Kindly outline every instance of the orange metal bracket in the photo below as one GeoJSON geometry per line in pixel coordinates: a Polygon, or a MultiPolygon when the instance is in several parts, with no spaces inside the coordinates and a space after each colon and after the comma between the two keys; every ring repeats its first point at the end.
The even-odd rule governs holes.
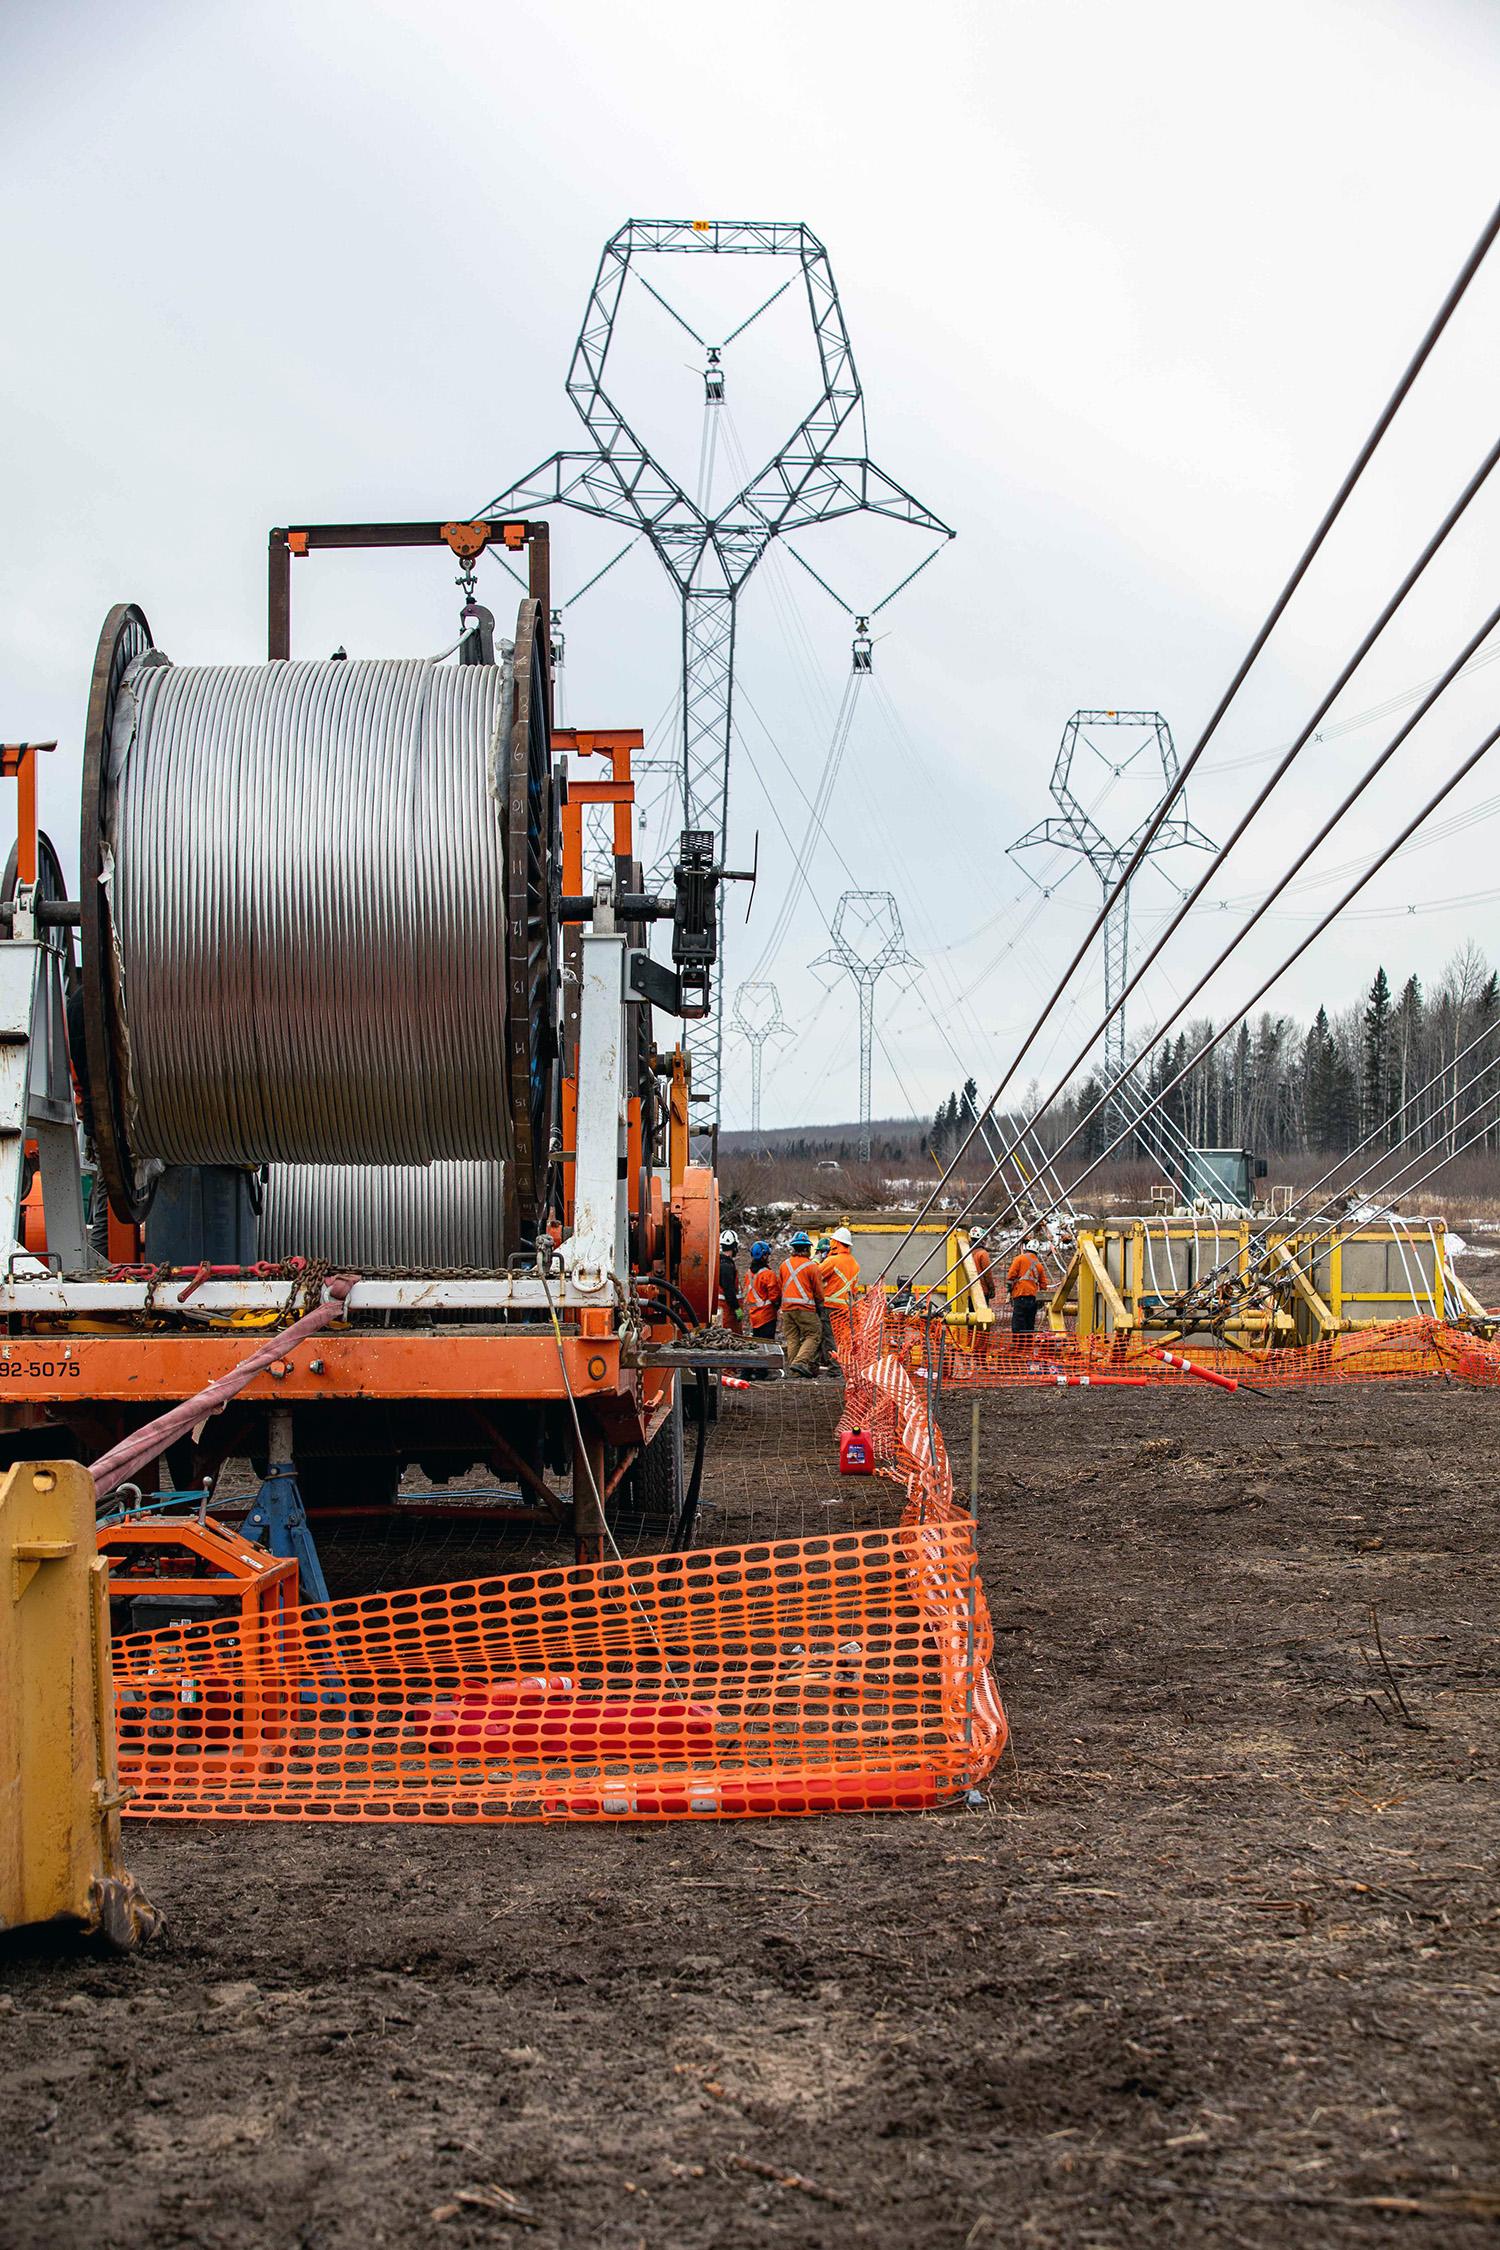
{"type": "Polygon", "coordinates": [[[569,778],[568,803],[579,807],[573,822],[578,838],[576,865],[570,872],[566,850],[567,806],[564,810],[565,840],[564,886],[576,895],[582,886],[582,807],[588,804],[608,804],[614,806],[613,849],[616,858],[632,855],[635,783],[632,771],[632,754],[645,747],[642,729],[596,729],[554,728],[551,738],[553,755],[575,755],[581,758],[603,757],[609,759],[611,779],[607,782],[569,778]]]}
{"type": "Polygon", "coordinates": [[[669,1132],[669,1192],[675,1198],[681,1186],[687,1167],[689,1148],[689,1066],[686,1054],[679,1047],[671,1056],[669,1132]]]}
{"type": "Polygon", "coordinates": [[[56,750],[56,741],[41,742],[0,745],[0,777],[16,779],[17,785],[17,881],[33,885],[38,877],[37,754],[56,750]]]}
{"type": "MultiPolygon", "coordinates": [[[[600,757],[609,760],[609,780],[586,780],[570,775],[561,811],[562,887],[565,895],[581,896],[584,886],[584,807],[606,804],[613,808],[612,848],[615,858],[630,858],[633,852],[635,788],[631,755],[644,747],[642,729],[600,729],[554,728],[550,737],[553,756],[600,757]]],[[[563,1079],[563,1146],[566,1153],[576,1147],[577,1117],[577,1081],[569,1074],[563,1079]]],[[[564,1209],[571,1213],[575,1171],[571,1156],[565,1153],[562,1168],[564,1209]]],[[[634,1104],[635,1131],[631,1146],[632,1166],[639,1148],[639,1103],[634,1104]]]]}

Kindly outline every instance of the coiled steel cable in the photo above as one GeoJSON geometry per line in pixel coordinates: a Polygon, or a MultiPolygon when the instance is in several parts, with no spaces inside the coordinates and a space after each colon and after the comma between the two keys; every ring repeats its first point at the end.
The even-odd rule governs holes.
{"type": "Polygon", "coordinates": [[[299,1256],[368,1274],[385,1270],[499,1270],[506,1256],[503,1166],[497,1163],[449,1161],[423,1166],[272,1166],[265,1190],[259,1233],[259,1254],[270,1261],[299,1256]]]}
{"type": "Polygon", "coordinates": [[[502,750],[514,693],[508,669],[402,660],[176,668],[154,651],[135,663],[116,714],[106,837],[122,1016],[128,1028],[128,1106],[137,1154],[170,1163],[422,1164],[434,1159],[502,1159],[510,1150],[506,1057],[505,783],[502,750]]]}

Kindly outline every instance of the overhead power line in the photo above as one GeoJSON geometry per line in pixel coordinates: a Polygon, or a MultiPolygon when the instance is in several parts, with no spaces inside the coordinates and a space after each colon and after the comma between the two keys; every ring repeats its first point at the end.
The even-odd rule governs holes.
{"type": "MultiPolygon", "coordinates": [[[[1393,843],[1367,874],[1357,879],[1345,895],[1263,981],[1245,1004],[1203,1043],[1153,1097],[1153,1107],[1163,1102],[1244,1018],[1329,925],[1397,847],[1393,843]]],[[[1500,728],[1498,724],[1438,789],[1402,832],[1398,842],[1413,832],[1500,740],[1500,728]]],[[[1102,1165],[1128,1135],[1128,1130],[1120,1135],[1069,1185],[1072,1193],[1102,1165]]],[[[1069,1144],[1117,1089],[1111,1087],[1069,1134],[1069,1144]]]]}
{"type": "MultiPolygon", "coordinates": [[[[1424,697],[1290,865],[1158,1029],[1158,1037],[1176,1023],[1243,942],[1244,938],[1368,787],[1439,698],[1473,652],[1500,624],[1499,604],[1424,697]]],[[[1069,1139],[1076,1137],[1096,1114],[1106,1110],[1127,1071],[1111,1072],[1107,1062],[1105,1074],[1110,1083],[1090,1110],[1075,1125],[1069,1139]]],[[[1365,867],[1340,904],[1347,904],[1396,852],[1404,836],[1365,867]]],[[[1062,1092],[1088,1052],[1085,1047],[1033,1114],[1033,1124],[1062,1092]]],[[[1336,906],[1289,957],[1288,966],[1341,909],[1336,906]]],[[[1478,759],[1469,761],[1441,792],[1445,797],[1478,759]]],[[[1171,933],[1169,929],[1157,942],[1140,973],[1144,973],[1171,933]]],[[[1410,835],[1421,823],[1422,815],[1403,834],[1410,835]]]]}
{"type": "MultiPolygon", "coordinates": [[[[1407,1097],[1352,1149],[1344,1154],[1300,1195],[1291,1209],[1279,1216],[1283,1227],[1298,1216],[1298,1206],[1308,1206],[1325,1186],[1331,1189],[1321,1209],[1304,1214],[1310,1224],[1327,1215],[1333,1198],[1344,1202],[1359,1191],[1370,1173],[1431,1124],[1432,1118],[1419,1116],[1392,1142],[1389,1137],[1393,1126],[1500,1030],[1500,1017],[1496,1017],[1458,1053],[1445,1060],[1420,1088],[1407,1097]],[[1383,1143],[1361,1169],[1332,1188],[1330,1184],[1354,1158],[1377,1142],[1383,1143]]],[[[1242,1264],[1239,1250],[1196,1280],[1186,1294],[1189,1300],[1209,1295],[1242,1264]]],[[[1260,1229],[1247,1243],[1245,1256],[1252,1269],[1269,1249],[1270,1229],[1260,1229]]],[[[1454,1095],[1455,1106],[1494,1064],[1492,1060],[1474,1069],[1454,1095]]]]}
{"type": "MultiPolygon", "coordinates": [[[[1158,812],[1155,825],[1162,823],[1213,740],[1225,716],[1347,504],[1385,434],[1427,362],[1500,231],[1500,207],[1495,207],[1309,540],[1251,642],[1158,812]]],[[[1105,900],[985,1108],[985,1116],[993,1113],[1020,1064],[1033,1045],[1104,924],[1114,898],[1105,900]]],[[[887,1272],[946,1183],[945,1171],[881,1271],[887,1272]]],[[[1157,828],[1148,824],[1116,888],[1117,897],[1149,849],[1157,828]]],[[[974,1137],[977,1121],[950,1163],[959,1161],[974,1137]]]]}
{"type": "MultiPolygon", "coordinates": [[[[1317,924],[1268,975],[1248,1000],[1222,1023],[1156,1092],[1148,1106],[1158,1108],[1235,1028],[1400,847],[1500,741],[1500,726],[1495,726],[1363,873],[1317,924]]],[[[1062,1154],[1094,1118],[1118,1096],[1121,1080],[1106,1086],[1089,1110],[1074,1122],[1057,1153],[1062,1154]]],[[[1069,1193],[1074,1196],[1130,1136],[1133,1127],[1127,1126],[1069,1184],[1069,1193]]],[[[977,1205],[997,1175],[994,1171],[951,1223],[959,1224],[977,1205]]],[[[1177,1009],[1179,1015],[1207,980],[1207,975],[1177,1009]]],[[[1484,631],[1492,630],[1500,617],[1497,607],[1484,631]]],[[[1232,946],[1208,974],[1214,974],[1232,946]]],[[[1177,1021],[1175,1013],[1161,1029],[1177,1021]]],[[[1002,1220],[1010,1214],[1008,1208],[1000,1214],[1002,1220]]]]}

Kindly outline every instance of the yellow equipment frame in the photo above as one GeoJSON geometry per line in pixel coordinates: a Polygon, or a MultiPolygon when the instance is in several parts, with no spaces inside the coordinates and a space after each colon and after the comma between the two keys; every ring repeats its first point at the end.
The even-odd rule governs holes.
{"type": "Polygon", "coordinates": [[[1265,1302],[1242,1302],[1225,1325],[1225,1333],[1252,1348],[1320,1341],[1365,1323],[1435,1312],[1438,1319],[1488,1316],[1453,1270],[1444,1250],[1444,1221],[1425,1222],[1435,1249],[1431,1304],[1419,1305],[1409,1291],[1359,1289],[1345,1284],[1345,1251],[1358,1244],[1389,1244],[1400,1239],[1392,1226],[1369,1222],[1333,1232],[1292,1227],[1270,1232],[1249,1217],[1217,1222],[1167,1215],[1108,1223],[1079,1231],[1075,1251],[1049,1306],[1049,1324],[1057,1332],[1073,1325],[1080,1336],[1147,1329],[1168,1339],[1185,1333],[1172,1323],[1154,1286],[1147,1240],[1166,1246],[1199,1247],[1212,1232],[1215,1262],[1228,1261],[1241,1279],[1249,1274],[1252,1242],[1265,1249],[1294,1294],[1295,1311],[1265,1302]],[[1110,1272],[1110,1251],[1116,1245],[1121,1279],[1110,1272]],[[1321,1289],[1313,1277],[1326,1264],[1327,1284],[1321,1289]]]}
{"type": "Polygon", "coordinates": [[[160,1919],[120,1863],[120,1804],[107,1600],[108,1564],[96,1554],[96,1495],[90,1472],[75,1461],[20,1463],[0,1478],[0,1929],[66,1919],[123,1947],[154,1934],[160,1919]]]}

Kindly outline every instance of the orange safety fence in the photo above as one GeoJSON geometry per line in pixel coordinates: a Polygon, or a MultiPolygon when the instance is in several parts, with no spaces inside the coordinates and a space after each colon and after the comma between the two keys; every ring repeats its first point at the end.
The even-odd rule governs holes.
{"type": "Polygon", "coordinates": [[[127,1636],[114,1645],[120,1765],[136,1817],[454,1822],[703,1818],[932,1807],[983,1778],[1003,1750],[1007,1725],[989,1671],[992,1636],[977,1569],[974,1521],[955,1506],[946,1456],[908,1373],[889,1356],[870,1361],[850,1393],[880,1402],[870,1419],[880,1470],[905,1490],[905,1506],[890,1527],[541,1571],[355,1598],[312,1609],[127,1636]]]}
{"type": "Polygon", "coordinates": [[[939,1315],[893,1312],[869,1293],[866,1301],[881,1332],[884,1348],[920,1381],[939,1380],[943,1388],[1057,1387],[1127,1378],[1137,1384],[1182,1386],[1195,1382],[1195,1373],[1224,1376],[1254,1388],[1453,1377],[1479,1386],[1500,1385],[1500,1342],[1431,1318],[1365,1324],[1310,1346],[1280,1346],[1271,1351],[1179,1342],[1171,1332],[1127,1331],[1085,1337],[1041,1328],[1029,1336],[998,1329],[952,1330],[939,1315]]]}

